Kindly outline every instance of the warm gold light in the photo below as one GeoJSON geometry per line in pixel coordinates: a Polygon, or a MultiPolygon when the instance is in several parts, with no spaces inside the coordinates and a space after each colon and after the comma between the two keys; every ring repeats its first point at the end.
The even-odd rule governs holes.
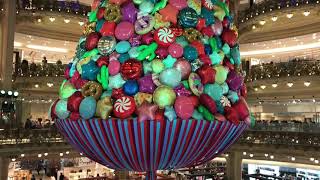
{"type": "Polygon", "coordinates": [[[288,82],[287,85],[287,86],[291,88],[293,85],[293,83],[292,82],[288,82]]]}
{"type": "Polygon", "coordinates": [[[285,16],[287,16],[287,18],[291,19],[293,17],[293,13],[289,13],[285,16]]]}
{"type": "Polygon", "coordinates": [[[53,22],[56,20],[54,17],[50,17],[49,19],[52,23],[53,22]]]}
{"type": "Polygon", "coordinates": [[[261,20],[259,23],[261,25],[263,25],[267,22],[265,20],[261,20]]]}
{"type": "Polygon", "coordinates": [[[306,11],[303,12],[304,17],[305,16],[309,16],[311,12],[306,10],[306,11]]]}
{"type": "Polygon", "coordinates": [[[256,28],[255,24],[254,26],[253,24],[252,29],[255,30],[256,28]]]}
{"type": "Polygon", "coordinates": [[[276,20],[277,22],[278,17],[276,16],[274,16],[270,19],[275,22],[276,20]]]}
{"type": "Polygon", "coordinates": [[[66,24],[70,23],[71,20],[69,19],[64,19],[64,21],[66,24]]]}
{"type": "Polygon", "coordinates": [[[266,85],[261,85],[260,87],[261,89],[265,89],[266,87],[266,85]]]}
{"type": "Polygon", "coordinates": [[[310,81],[305,81],[304,84],[304,86],[309,87],[311,83],[310,81]]]}
{"type": "Polygon", "coordinates": [[[278,87],[278,84],[277,83],[273,83],[272,86],[274,88],[278,87]]]}

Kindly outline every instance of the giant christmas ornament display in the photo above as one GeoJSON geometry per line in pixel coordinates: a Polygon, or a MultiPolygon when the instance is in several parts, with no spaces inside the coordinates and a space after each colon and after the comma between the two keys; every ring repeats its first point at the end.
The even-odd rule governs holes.
{"type": "Polygon", "coordinates": [[[76,54],[73,60],[66,69],[64,82],[61,86],[58,99],[50,108],[51,117],[56,119],[57,125],[73,145],[90,158],[111,168],[123,170],[145,171],[150,172],[148,178],[154,178],[154,171],[160,169],[170,169],[194,165],[208,161],[224,151],[227,147],[233,143],[247,126],[254,123],[245,100],[246,94],[246,87],[239,69],[241,63],[240,59],[239,46],[237,42],[238,34],[229,9],[229,0],[95,0],[92,5],[92,10],[88,16],[88,20],[78,44],[76,54]]]}

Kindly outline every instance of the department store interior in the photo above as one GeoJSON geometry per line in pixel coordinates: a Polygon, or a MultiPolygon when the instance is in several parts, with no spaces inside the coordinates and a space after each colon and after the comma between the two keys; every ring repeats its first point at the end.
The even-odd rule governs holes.
{"type": "Polygon", "coordinates": [[[320,180],[320,174],[320,92],[320,0],[0,0],[0,180],[107,180],[112,179],[135,180],[142,179],[189,180],[320,180]],[[216,100],[219,93],[216,86],[226,68],[228,73],[220,85],[222,97],[216,100]],[[245,103],[250,115],[244,119],[241,104],[245,103]],[[241,87],[233,87],[236,81],[241,81],[241,87]],[[200,85],[190,77],[200,78],[200,85]],[[154,28],[143,33],[153,23],[154,28]],[[221,50],[215,54],[213,46],[221,50]],[[232,42],[233,35],[238,39],[232,42]],[[224,91],[223,82],[228,89],[224,91]],[[197,16],[195,24],[193,14],[197,16]],[[210,65],[205,64],[209,58],[210,65]],[[146,85],[151,82],[153,87],[146,85]]]}

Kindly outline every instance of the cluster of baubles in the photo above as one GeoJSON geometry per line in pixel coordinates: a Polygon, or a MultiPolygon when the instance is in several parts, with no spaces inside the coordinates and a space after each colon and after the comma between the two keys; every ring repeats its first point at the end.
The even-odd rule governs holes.
{"type": "Polygon", "coordinates": [[[75,57],[68,67],[65,72],[65,80],[61,86],[58,100],[51,107],[51,118],[79,120],[83,119],[98,118],[107,119],[111,117],[123,119],[136,117],[140,120],[163,120],[188,119],[230,121],[237,124],[241,121],[250,122],[249,110],[244,98],[246,94],[246,88],[241,75],[238,71],[241,61],[237,40],[238,36],[236,27],[232,22],[232,17],[229,12],[228,0],[95,0],[92,6],[92,11],[89,15],[88,21],[84,29],[84,34],[80,39],[75,57]]]}

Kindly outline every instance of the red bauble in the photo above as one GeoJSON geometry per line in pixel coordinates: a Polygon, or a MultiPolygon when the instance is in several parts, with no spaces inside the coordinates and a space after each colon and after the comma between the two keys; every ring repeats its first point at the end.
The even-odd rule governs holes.
{"type": "Polygon", "coordinates": [[[200,103],[204,106],[213,114],[217,113],[217,109],[215,101],[208,95],[206,94],[201,94],[199,99],[200,103]]]}
{"type": "Polygon", "coordinates": [[[199,57],[199,58],[203,64],[210,65],[212,64],[212,62],[209,56],[207,55],[202,55],[200,56],[199,57]]]}
{"type": "Polygon", "coordinates": [[[111,97],[114,99],[118,99],[122,97],[123,95],[124,97],[124,93],[122,88],[117,88],[119,89],[112,89],[112,93],[111,97]]]}
{"type": "Polygon", "coordinates": [[[230,60],[227,58],[225,58],[223,62],[223,65],[227,67],[228,67],[228,68],[230,71],[235,69],[233,64],[231,64],[230,60]]]}
{"type": "Polygon", "coordinates": [[[228,29],[224,29],[224,30],[221,37],[223,41],[224,42],[228,44],[231,48],[235,46],[237,42],[237,35],[236,31],[228,29]]]}
{"type": "Polygon", "coordinates": [[[69,117],[69,119],[73,120],[74,121],[81,119],[79,112],[72,112],[69,117]]]}
{"type": "Polygon", "coordinates": [[[247,88],[245,83],[244,82],[240,89],[241,96],[244,96],[242,97],[247,98],[247,88]]]}
{"type": "Polygon", "coordinates": [[[239,97],[241,98],[234,104],[232,106],[237,112],[239,116],[240,120],[242,120],[242,121],[249,117],[250,116],[249,109],[249,108],[244,98],[243,97],[239,97]]]}
{"type": "Polygon", "coordinates": [[[100,30],[101,35],[104,36],[114,36],[116,25],[116,23],[114,22],[109,22],[105,21],[100,30]]]}
{"type": "Polygon", "coordinates": [[[215,81],[215,78],[216,72],[214,68],[213,68],[209,65],[203,65],[197,70],[197,74],[200,76],[202,84],[206,84],[211,83],[212,85],[215,81]]]}
{"type": "Polygon", "coordinates": [[[81,92],[79,91],[76,92],[68,98],[67,105],[67,109],[72,112],[77,112],[79,111],[79,107],[81,102],[84,98],[81,92]]]}
{"type": "Polygon", "coordinates": [[[104,66],[104,65],[108,67],[109,63],[109,59],[108,56],[103,56],[99,57],[99,58],[96,62],[97,66],[100,67],[104,66]]]}
{"type": "Polygon", "coordinates": [[[230,121],[235,124],[239,124],[240,120],[239,122],[239,117],[237,111],[232,107],[227,106],[223,108],[225,109],[224,110],[226,119],[230,121]]]}
{"type": "Polygon", "coordinates": [[[133,79],[137,80],[141,77],[143,69],[142,64],[141,62],[134,59],[131,59],[126,61],[121,65],[121,69],[120,72],[122,76],[126,79],[133,79]]]}
{"type": "Polygon", "coordinates": [[[163,59],[167,57],[169,54],[168,49],[164,47],[161,47],[157,48],[157,50],[155,52],[158,57],[159,55],[159,58],[163,59]]]}
{"type": "Polygon", "coordinates": [[[150,44],[154,41],[153,37],[152,32],[150,32],[141,36],[142,43],[145,44],[149,45],[150,44]]]}
{"type": "Polygon", "coordinates": [[[74,85],[74,86],[76,89],[80,89],[82,88],[84,84],[88,82],[88,80],[85,80],[81,78],[81,76],[77,70],[72,77],[73,78],[69,79],[69,82],[74,85]]]}
{"type": "Polygon", "coordinates": [[[211,27],[210,26],[206,26],[208,27],[205,27],[201,30],[202,34],[207,36],[210,37],[214,36],[214,33],[211,27]]]}
{"type": "Polygon", "coordinates": [[[230,21],[228,20],[229,19],[225,17],[222,22],[222,24],[224,28],[228,28],[230,23],[230,21]]]}
{"type": "Polygon", "coordinates": [[[199,18],[198,21],[198,23],[196,27],[197,30],[200,31],[205,27],[206,27],[205,19],[203,18],[199,18]]]}
{"type": "Polygon", "coordinates": [[[194,96],[189,96],[189,98],[192,102],[193,106],[196,107],[199,105],[199,100],[197,96],[193,95],[194,96]]]}
{"type": "Polygon", "coordinates": [[[90,51],[97,47],[98,42],[100,38],[100,34],[96,32],[93,32],[89,34],[86,39],[85,47],[87,51],[90,51]]]}
{"type": "Polygon", "coordinates": [[[66,80],[67,78],[67,81],[70,77],[70,69],[71,68],[67,67],[64,72],[64,76],[66,80]]]}
{"type": "Polygon", "coordinates": [[[105,10],[105,9],[106,8],[102,7],[98,9],[97,14],[97,19],[100,19],[104,18],[105,10]]]}
{"type": "Polygon", "coordinates": [[[165,121],[164,113],[164,109],[158,109],[155,114],[155,118],[153,119],[156,121],[160,121],[161,122],[165,121]]]}
{"type": "Polygon", "coordinates": [[[130,117],[132,115],[136,108],[135,99],[129,96],[122,96],[122,97],[117,99],[114,103],[113,108],[113,113],[116,117],[124,119],[130,117]]]}

